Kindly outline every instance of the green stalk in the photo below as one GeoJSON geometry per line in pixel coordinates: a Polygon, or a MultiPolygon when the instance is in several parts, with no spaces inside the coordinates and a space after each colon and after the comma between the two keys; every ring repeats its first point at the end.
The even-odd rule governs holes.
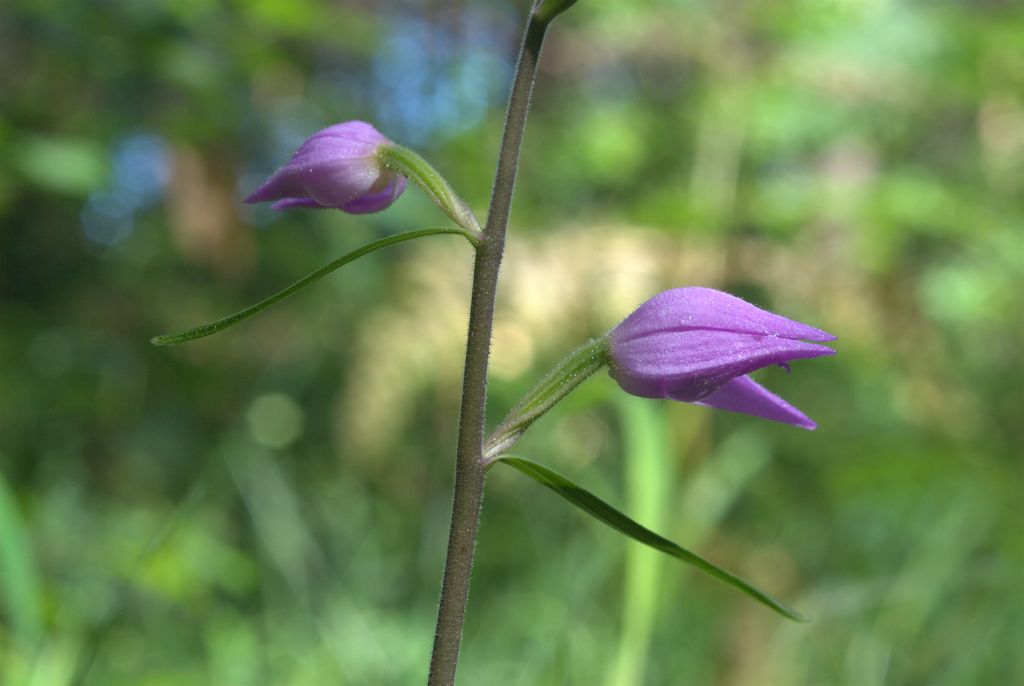
{"type": "Polygon", "coordinates": [[[608,362],[608,341],[605,336],[587,342],[564,359],[535,386],[508,414],[487,440],[483,460],[486,467],[490,467],[501,453],[509,449],[531,424],[608,362]]]}
{"type": "Polygon", "coordinates": [[[381,146],[376,155],[386,168],[400,173],[416,183],[438,207],[458,225],[474,234],[479,233],[480,227],[477,219],[466,203],[459,197],[448,183],[425,159],[413,150],[394,144],[381,146]]]}
{"type": "Polygon", "coordinates": [[[428,686],[450,686],[454,684],[467,603],[484,487],[485,469],[482,463],[487,377],[495,298],[520,150],[539,58],[548,21],[537,18],[535,2],[526,28],[506,112],[506,120],[487,220],[475,259],[459,424],[451,525],[428,682],[428,686]]]}

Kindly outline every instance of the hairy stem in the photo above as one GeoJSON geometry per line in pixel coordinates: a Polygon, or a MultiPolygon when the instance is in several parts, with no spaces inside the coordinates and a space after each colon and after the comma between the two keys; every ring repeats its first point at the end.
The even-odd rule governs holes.
{"type": "Polygon", "coordinates": [[[495,298],[521,144],[542,44],[548,23],[537,18],[533,10],[525,32],[507,108],[505,125],[487,221],[476,255],[474,270],[458,436],[452,516],[433,650],[428,681],[428,686],[450,686],[454,683],[468,596],[485,479],[485,470],[481,462],[485,416],[487,374],[495,298]]]}

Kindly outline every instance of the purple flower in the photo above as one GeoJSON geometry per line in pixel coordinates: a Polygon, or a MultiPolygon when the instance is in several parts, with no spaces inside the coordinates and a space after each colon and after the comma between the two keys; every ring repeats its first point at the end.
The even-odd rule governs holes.
{"type": "Polygon", "coordinates": [[[278,210],[297,208],[335,208],[358,214],[376,212],[386,208],[405,190],[406,178],[384,168],[376,155],[378,147],[392,143],[371,125],[361,121],[350,121],[325,128],[308,138],[284,166],[279,169],[253,193],[245,199],[246,203],[275,201],[271,208],[278,210]]]}
{"type": "Polygon", "coordinates": [[[611,375],[623,389],[634,395],[650,398],[666,398],[749,414],[814,430],[816,424],[800,411],[752,380],[747,374],[764,367],[777,364],[786,367],[791,360],[834,354],[832,348],[804,341],[831,341],[836,337],[826,332],[760,309],[734,296],[708,288],[690,287],[666,291],[648,300],[609,333],[611,375]]]}

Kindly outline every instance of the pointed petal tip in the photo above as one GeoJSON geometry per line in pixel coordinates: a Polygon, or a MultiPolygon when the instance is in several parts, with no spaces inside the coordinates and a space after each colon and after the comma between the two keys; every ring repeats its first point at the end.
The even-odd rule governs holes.
{"type": "Polygon", "coordinates": [[[801,411],[777,395],[769,391],[748,376],[742,376],[729,381],[712,394],[695,403],[696,404],[755,416],[811,431],[817,429],[817,424],[801,411]]]}
{"type": "Polygon", "coordinates": [[[794,341],[792,351],[786,353],[786,358],[782,362],[799,359],[811,359],[822,356],[827,356],[836,355],[837,351],[834,349],[816,342],[794,341]],[[790,353],[793,357],[789,357],[790,353]]]}
{"type": "Polygon", "coordinates": [[[243,203],[248,204],[254,204],[278,199],[278,195],[272,192],[272,187],[270,181],[273,179],[269,179],[257,187],[254,191],[244,198],[243,203]]]}
{"type": "Polygon", "coordinates": [[[791,422],[792,425],[809,431],[815,431],[818,427],[817,423],[805,416],[800,420],[791,422]]]}
{"type": "Polygon", "coordinates": [[[826,331],[792,320],[787,320],[790,325],[790,330],[784,334],[780,334],[784,337],[820,343],[836,340],[836,336],[826,331]]]}

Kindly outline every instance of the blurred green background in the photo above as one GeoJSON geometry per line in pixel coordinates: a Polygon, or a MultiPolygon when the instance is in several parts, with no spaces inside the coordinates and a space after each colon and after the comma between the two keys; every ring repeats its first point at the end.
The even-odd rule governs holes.
{"type": "MultiPolygon", "coordinates": [[[[758,377],[821,423],[817,433],[695,407],[626,398],[602,372],[536,425],[518,451],[562,471],[658,531],[728,567],[815,618],[809,625],[787,622],[720,583],[629,542],[504,466],[490,474],[460,676],[463,684],[925,685],[1024,684],[1024,505],[1020,447],[1024,440],[1024,6],[1015,0],[581,0],[551,31],[528,128],[495,332],[490,414],[493,422],[562,355],[663,288],[712,285],[837,334],[838,355],[758,377]]],[[[427,156],[479,212],[484,212],[525,3],[273,0],[4,0],[0,15],[0,683],[14,685],[409,684],[425,679],[448,519],[471,255],[459,238],[438,237],[370,256],[237,329],[183,347],[155,349],[147,339],[213,319],[249,304],[367,240],[444,220],[414,188],[386,213],[360,217],[333,212],[275,213],[239,202],[313,130],[359,117],[427,156]]]]}

